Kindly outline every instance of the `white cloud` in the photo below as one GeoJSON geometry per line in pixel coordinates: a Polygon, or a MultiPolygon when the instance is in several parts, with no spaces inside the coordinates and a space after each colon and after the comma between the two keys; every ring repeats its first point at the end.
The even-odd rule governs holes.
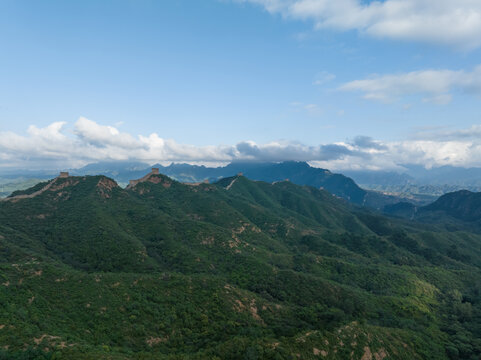
{"type": "Polygon", "coordinates": [[[448,45],[463,49],[473,49],[481,46],[481,2],[477,0],[404,0],[367,1],[357,0],[233,0],[237,2],[252,3],[262,6],[270,13],[278,13],[287,18],[313,21],[317,29],[329,28],[341,31],[356,30],[363,34],[375,37],[448,45]]]}
{"type": "Polygon", "coordinates": [[[381,150],[370,150],[371,156],[361,158],[349,155],[341,158],[327,161],[316,161],[312,162],[312,166],[323,167],[332,170],[343,170],[347,169],[356,170],[362,169],[379,170],[389,170],[402,169],[402,165],[407,164],[412,164],[421,165],[427,168],[437,167],[447,165],[463,167],[481,167],[481,141],[476,142],[468,141],[446,141],[424,140],[412,140],[387,143],[378,143],[385,148],[381,150]]]}
{"type": "MultiPolygon", "coordinates": [[[[135,160],[149,162],[199,162],[210,163],[229,162],[234,160],[271,161],[294,160],[323,160],[336,159],[349,154],[355,154],[356,150],[344,144],[331,144],[315,146],[307,146],[299,143],[289,142],[273,142],[266,144],[257,144],[251,141],[247,141],[228,146],[196,146],[177,143],[173,140],[165,139],[154,133],[147,136],[134,136],[128,133],[119,132],[115,127],[102,125],[82,117],[74,125],[74,131],[70,135],[65,129],[65,123],[54,123],[44,128],[30,126],[25,136],[10,132],[0,132],[0,166],[29,166],[34,164],[47,167],[72,167],[96,161],[125,160],[135,160]]],[[[313,111],[318,111],[317,106],[306,106],[313,111]]]]}
{"type": "Polygon", "coordinates": [[[44,128],[29,126],[26,136],[10,132],[0,132],[0,167],[41,167],[47,169],[71,168],[98,161],[125,160],[141,161],[151,163],[190,162],[188,163],[219,164],[234,161],[281,161],[290,160],[307,161],[314,165],[336,170],[351,168],[384,169],[397,169],[403,164],[416,164],[432,167],[445,165],[468,166],[481,166],[481,125],[475,125],[467,129],[450,130],[445,128],[423,129],[405,141],[387,142],[376,140],[366,136],[359,136],[349,141],[312,146],[290,141],[277,141],[264,144],[258,144],[252,141],[244,141],[234,145],[195,146],[177,143],[173,140],[165,139],[155,133],[145,136],[136,136],[120,131],[114,127],[101,125],[81,117],[74,125],[74,132],[67,131],[67,124],[63,122],[54,123],[44,128]]]}
{"type": "Polygon", "coordinates": [[[450,94],[440,94],[432,97],[424,98],[423,97],[423,102],[436,104],[439,105],[445,105],[449,104],[452,100],[452,95],[450,94]]]}
{"type": "Polygon", "coordinates": [[[322,71],[316,75],[314,82],[313,80],[313,85],[322,85],[331,81],[335,79],[336,77],[335,75],[330,73],[326,71],[322,71]]]}
{"type": "Polygon", "coordinates": [[[296,109],[297,111],[301,110],[306,112],[309,116],[318,117],[323,115],[324,111],[319,105],[310,103],[311,104],[305,104],[301,102],[291,102],[289,105],[296,109]]]}
{"type": "Polygon", "coordinates": [[[425,128],[419,130],[410,137],[415,140],[422,140],[420,139],[443,141],[460,141],[464,142],[469,141],[473,141],[475,142],[480,141],[481,137],[481,125],[474,125],[466,129],[450,130],[443,127],[425,128]]]}
{"type": "Polygon", "coordinates": [[[128,148],[135,149],[141,145],[140,141],[129,134],[125,133],[120,133],[115,127],[99,125],[93,121],[87,119],[81,116],[75,124],[75,132],[77,136],[89,144],[90,144],[102,147],[111,146],[117,146],[128,149],[128,148]]]}
{"type": "Polygon", "coordinates": [[[304,108],[310,116],[317,117],[322,116],[324,113],[323,109],[319,106],[316,104],[308,104],[304,106],[304,108]]]}
{"type": "Polygon", "coordinates": [[[451,92],[456,90],[467,93],[481,94],[481,65],[470,71],[460,70],[456,71],[450,70],[425,70],[399,74],[373,75],[365,79],[351,81],[339,87],[340,91],[357,91],[363,93],[364,99],[388,102],[393,101],[405,95],[414,95],[419,94],[424,96],[423,101],[442,105],[450,102],[452,98],[451,92]]]}

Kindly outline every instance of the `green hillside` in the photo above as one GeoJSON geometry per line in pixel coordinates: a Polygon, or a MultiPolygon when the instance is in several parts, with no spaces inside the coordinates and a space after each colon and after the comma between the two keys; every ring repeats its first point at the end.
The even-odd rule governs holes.
{"type": "Polygon", "coordinates": [[[445,214],[457,219],[470,222],[473,221],[481,221],[481,193],[477,191],[477,193],[466,190],[462,190],[460,191],[452,192],[444,195],[428,206],[424,207],[424,211],[435,212],[444,212],[445,214]]]}
{"type": "Polygon", "coordinates": [[[461,190],[445,194],[431,204],[425,206],[419,207],[409,203],[401,203],[385,206],[383,212],[396,217],[412,219],[419,222],[426,223],[435,224],[450,231],[468,230],[474,233],[479,233],[481,226],[481,193],[472,192],[467,190],[461,190]]]}
{"type": "Polygon", "coordinates": [[[252,181],[242,176],[223,179],[216,184],[184,185],[162,175],[152,175],[148,180],[129,189],[122,189],[111,179],[101,176],[59,178],[26,191],[14,194],[0,205],[0,359],[373,359],[478,359],[481,355],[481,236],[467,231],[452,230],[387,218],[353,207],[324,191],[283,181],[272,184],[252,181]]]}

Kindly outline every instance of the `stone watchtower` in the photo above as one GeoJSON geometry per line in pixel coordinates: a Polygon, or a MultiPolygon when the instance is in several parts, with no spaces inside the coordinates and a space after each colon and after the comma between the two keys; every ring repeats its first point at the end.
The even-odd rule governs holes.
{"type": "Polygon", "coordinates": [[[69,172],[60,172],[59,178],[65,178],[69,177],[69,172]]]}
{"type": "Polygon", "coordinates": [[[136,180],[130,180],[127,188],[131,188],[135,186],[139,183],[147,181],[152,175],[159,175],[159,168],[152,168],[150,173],[149,173],[141,178],[136,180]]]}

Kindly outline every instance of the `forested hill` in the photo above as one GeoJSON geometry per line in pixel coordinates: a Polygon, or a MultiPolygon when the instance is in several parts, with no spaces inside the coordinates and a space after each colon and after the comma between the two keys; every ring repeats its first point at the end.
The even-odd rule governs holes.
{"type": "MultiPolygon", "coordinates": [[[[426,199],[422,197],[415,197],[411,196],[403,197],[385,194],[381,192],[366,190],[360,187],[350,178],[341,174],[334,173],[326,169],[311,167],[307,162],[288,161],[279,163],[267,162],[235,162],[222,167],[210,167],[187,164],[179,164],[173,163],[167,166],[156,164],[152,167],[159,168],[160,173],[182,182],[191,183],[202,182],[207,180],[213,183],[220,179],[241,173],[249,179],[270,182],[282,181],[288,179],[295,184],[311,186],[317,188],[322,188],[333,194],[354,204],[380,210],[386,205],[406,201],[417,204],[426,204],[426,199]]],[[[88,165],[79,169],[70,170],[71,174],[77,176],[95,175],[100,174],[113,178],[123,187],[127,185],[131,179],[140,178],[152,168],[148,164],[133,162],[117,161],[119,162],[102,162],[88,165]]],[[[26,172],[22,171],[16,174],[20,177],[17,183],[6,184],[6,189],[24,189],[32,184],[32,179],[27,182],[21,176],[26,172]]],[[[30,176],[36,176],[40,179],[45,179],[49,176],[44,172],[30,174],[30,176]]],[[[7,190],[4,195],[11,194],[7,190]]]]}
{"type": "MultiPolygon", "coordinates": [[[[173,163],[168,166],[157,164],[152,166],[160,169],[161,173],[182,182],[201,182],[205,180],[212,182],[241,173],[250,179],[271,182],[281,181],[287,179],[299,185],[309,185],[317,188],[321,187],[336,195],[357,204],[363,204],[367,192],[357,186],[353,180],[340,174],[336,174],[325,169],[313,168],[305,162],[288,161],[279,163],[239,162],[232,163],[222,167],[210,167],[185,164],[177,164],[173,163]]],[[[132,178],[140,177],[151,169],[145,165],[127,163],[123,166],[115,163],[101,163],[97,164],[91,164],[74,172],[82,175],[100,173],[113,177],[127,183],[132,178]]]]}
{"type": "MultiPolygon", "coordinates": [[[[377,209],[382,209],[384,205],[398,202],[404,199],[372,191],[367,191],[359,187],[352,179],[341,174],[337,174],[325,169],[311,167],[307,162],[289,161],[276,163],[270,162],[235,162],[223,167],[209,167],[186,164],[177,164],[173,163],[168,166],[157,164],[152,166],[160,169],[161,173],[182,182],[201,182],[205,180],[215,182],[222,178],[229,177],[241,173],[249,179],[270,182],[282,181],[288,179],[295,184],[311,186],[317,188],[322,188],[337,196],[355,204],[377,209]]],[[[127,183],[130,179],[140,177],[151,169],[145,165],[143,169],[141,164],[125,163],[124,167],[116,163],[101,163],[89,165],[74,172],[83,175],[101,173],[127,183]]],[[[411,197],[408,201],[415,201],[411,197]]]]}
{"type": "Polygon", "coordinates": [[[137,359],[476,359],[481,356],[481,235],[464,231],[445,231],[434,226],[404,222],[354,208],[325,191],[284,181],[272,184],[250,180],[243,176],[225,178],[214,184],[186,185],[162,175],[151,175],[146,181],[124,190],[104,175],[58,178],[16,194],[0,204],[0,358],[137,359]]]}
{"type": "Polygon", "coordinates": [[[443,212],[455,218],[466,221],[481,221],[481,193],[477,191],[477,193],[465,190],[449,193],[442,196],[435,202],[425,207],[424,210],[429,211],[443,212]]]}
{"type": "Polygon", "coordinates": [[[297,162],[292,161],[288,162],[257,164],[238,164],[234,163],[227,166],[225,170],[230,172],[234,175],[234,171],[241,172],[249,179],[270,182],[282,181],[287,179],[292,182],[299,185],[308,185],[317,188],[323,188],[331,193],[357,204],[363,204],[366,196],[367,192],[359,187],[353,180],[341,174],[335,174],[326,169],[314,168],[303,162],[297,162]]]}
{"type": "Polygon", "coordinates": [[[466,190],[462,190],[445,194],[432,203],[426,206],[418,207],[409,203],[400,203],[393,205],[388,205],[383,209],[385,213],[401,217],[413,219],[426,223],[434,223],[452,228],[454,227],[467,229],[468,228],[478,231],[481,229],[481,192],[473,192],[466,190]]]}

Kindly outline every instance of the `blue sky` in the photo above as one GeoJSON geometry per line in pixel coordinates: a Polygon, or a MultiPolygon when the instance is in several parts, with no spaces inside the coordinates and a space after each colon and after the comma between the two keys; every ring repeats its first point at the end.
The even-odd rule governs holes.
{"type": "Polygon", "coordinates": [[[374,168],[399,166],[404,163],[419,162],[426,166],[444,165],[479,166],[481,95],[481,6],[470,0],[387,0],[383,2],[348,0],[278,0],[66,1],[41,1],[2,0],[0,8],[0,166],[19,166],[33,161],[39,164],[76,165],[99,160],[185,161],[218,163],[238,159],[280,160],[296,159],[334,168],[352,167],[357,164],[374,168]],[[375,148],[359,147],[358,136],[370,137],[375,148]],[[330,156],[331,145],[343,147],[340,152],[330,156]]]}

